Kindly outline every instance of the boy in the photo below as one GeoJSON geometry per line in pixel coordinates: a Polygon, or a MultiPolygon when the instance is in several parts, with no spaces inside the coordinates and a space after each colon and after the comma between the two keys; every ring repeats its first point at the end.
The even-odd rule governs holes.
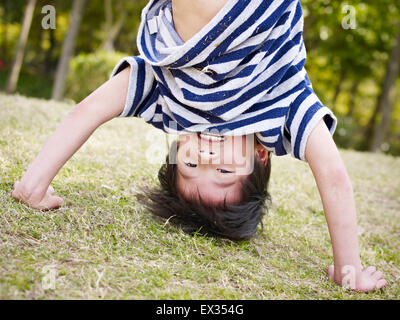
{"type": "MultiPolygon", "coordinates": [[[[268,196],[266,192],[255,200],[251,188],[268,183],[270,161],[267,150],[279,155],[290,153],[295,157],[308,162],[313,173],[321,196],[332,242],[334,263],[328,270],[329,277],[338,284],[347,279],[349,269],[352,276],[352,289],[366,292],[384,287],[387,283],[373,266],[362,270],[358,249],[356,212],[352,187],[342,161],[331,136],[335,129],[336,119],[329,109],[323,106],[315,95],[304,68],[305,50],[302,38],[302,14],[299,0],[248,0],[244,1],[230,0],[209,1],[201,0],[152,0],[143,11],[138,40],[140,57],[126,58],[115,68],[112,78],[74,108],[46,144],[20,181],[16,183],[12,195],[34,208],[55,208],[61,205],[62,199],[54,195],[50,183],[59,170],[89,137],[98,126],[118,116],[139,116],[155,126],[167,132],[181,134],[176,158],[175,177],[168,182],[161,174],[161,185],[167,190],[169,182],[175,190],[175,197],[168,198],[172,207],[182,201],[205,204],[204,208],[235,206],[246,210],[245,204],[249,201],[257,201],[255,215],[250,218],[257,225],[262,215],[260,209],[268,196]],[[231,161],[229,168],[224,167],[225,139],[232,139],[230,145],[255,136],[259,143],[244,149],[246,155],[255,155],[255,165],[266,178],[263,182],[254,181],[255,171],[246,170],[253,161],[246,159],[244,166],[231,161]],[[234,170],[244,170],[241,178],[234,170]],[[188,152],[182,152],[184,146],[188,152]]],[[[227,233],[233,225],[243,226],[239,210],[229,214],[236,217],[224,224],[227,233]]],[[[212,225],[221,225],[217,213],[209,227],[219,233],[212,225]]],[[[254,231],[241,230],[238,238],[250,236],[254,231]]],[[[233,147],[227,153],[233,155],[240,152],[233,147]]],[[[157,196],[152,198],[157,204],[157,196]]]]}
{"type": "Polygon", "coordinates": [[[213,234],[235,240],[243,240],[253,237],[267,208],[266,203],[270,198],[267,188],[271,170],[271,162],[269,152],[259,143],[254,141],[254,135],[242,136],[218,136],[214,134],[200,133],[196,134],[182,134],[172,145],[165,164],[160,168],[158,177],[161,185],[161,189],[146,190],[139,199],[153,214],[178,223],[188,232],[198,232],[204,234],[213,234]]]}

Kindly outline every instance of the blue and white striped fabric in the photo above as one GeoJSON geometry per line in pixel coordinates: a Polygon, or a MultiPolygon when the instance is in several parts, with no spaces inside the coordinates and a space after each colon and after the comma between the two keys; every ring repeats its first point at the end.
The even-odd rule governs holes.
{"type": "Polygon", "coordinates": [[[130,64],[131,72],[126,105],[120,117],[138,116],[168,133],[180,133],[210,131],[231,135],[256,134],[257,139],[269,150],[279,155],[290,154],[299,159],[305,160],[305,149],[307,138],[319,120],[324,119],[331,133],[335,130],[337,121],[331,110],[323,105],[313,91],[305,69],[306,52],[303,40],[303,16],[299,0],[229,0],[213,19],[199,32],[186,42],[181,39],[173,26],[171,0],[153,0],[143,9],[137,42],[140,56],[124,58],[114,69],[112,77],[130,64]]]}

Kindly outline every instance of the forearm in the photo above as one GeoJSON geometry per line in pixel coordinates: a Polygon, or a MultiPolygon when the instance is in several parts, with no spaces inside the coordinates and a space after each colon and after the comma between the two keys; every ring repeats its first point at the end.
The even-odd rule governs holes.
{"type": "Polygon", "coordinates": [[[309,138],[306,149],[306,158],[309,163],[314,176],[321,197],[331,239],[333,251],[336,278],[341,280],[342,272],[342,268],[347,265],[352,265],[357,273],[361,268],[358,241],[358,232],[356,214],[356,208],[352,186],[344,164],[334,142],[324,123],[321,121],[318,126],[314,129],[309,138]]]}
{"type": "Polygon", "coordinates": [[[46,191],[49,185],[57,173],[61,168],[84,143],[100,125],[118,116],[124,108],[128,87],[130,68],[127,68],[101,86],[72,110],[45,144],[33,163],[29,166],[20,183],[22,196],[23,200],[30,200],[29,203],[39,201],[46,191]]]}
{"type": "Polygon", "coordinates": [[[341,279],[343,275],[342,273],[343,267],[349,265],[354,267],[356,272],[361,271],[361,266],[358,242],[358,231],[356,213],[356,207],[351,183],[344,167],[340,166],[328,173],[316,176],[316,180],[321,197],[331,239],[332,245],[335,269],[335,279],[341,279]]]}
{"type": "Polygon", "coordinates": [[[75,109],[70,112],[45,144],[33,162],[29,166],[21,181],[27,196],[31,201],[40,200],[46,191],[50,183],[61,168],[85,142],[100,124],[91,117],[91,113],[85,105],[78,105],[75,109]]]}
{"type": "Polygon", "coordinates": [[[334,265],[329,267],[327,271],[330,279],[341,285],[358,291],[367,292],[382,288],[388,284],[383,277],[382,272],[376,270],[373,266],[363,269],[361,265],[358,241],[358,231],[356,213],[356,208],[352,185],[343,162],[334,142],[328,130],[321,120],[311,133],[308,139],[306,149],[306,157],[315,178],[321,197],[327,222],[332,244],[334,260],[334,265]]]}

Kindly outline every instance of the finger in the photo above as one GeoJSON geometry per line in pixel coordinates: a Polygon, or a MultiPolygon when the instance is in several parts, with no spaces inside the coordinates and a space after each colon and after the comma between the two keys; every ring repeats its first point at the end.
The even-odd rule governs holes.
{"type": "Polygon", "coordinates": [[[387,283],[387,281],[383,279],[382,279],[378,281],[376,285],[376,287],[378,290],[384,287],[386,287],[387,283]]]}
{"type": "Polygon", "coordinates": [[[57,196],[53,196],[50,198],[50,202],[49,205],[50,209],[52,209],[59,208],[63,203],[64,202],[62,198],[57,196]]]}
{"type": "Polygon", "coordinates": [[[61,197],[55,196],[51,196],[49,197],[45,197],[45,198],[37,207],[37,209],[47,210],[59,208],[62,204],[63,203],[63,199],[61,197]]]}
{"type": "Polygon", "coordinates": [[[12,197],[18,200],[19,200],[19,197],[17,191],[16,193],[16,189],[19,183],[19,181],[16,181],[13,186],[13,188],[10,194],[12,197]]]}
{"type": "Polygon", "coordinates": [[[379,280],[382,279],[383,275],[384,274],[380,271],[376,271],[376,272],[372,274],[372,276],[375,280],[379,280]]]}
{"type": "Polygon", "coordinates": [[[366,268],[365,271],[367,274],[372,275],[376,270],[377,269],[373,266],[370,266],[366,268]]]}
{"type": "Polygon", "coordinates": [[[334,265],[330,265],[332,266],[329,266],[327,270],[328,276],[329,279],[333,281],[334,277],[334,265]]]}

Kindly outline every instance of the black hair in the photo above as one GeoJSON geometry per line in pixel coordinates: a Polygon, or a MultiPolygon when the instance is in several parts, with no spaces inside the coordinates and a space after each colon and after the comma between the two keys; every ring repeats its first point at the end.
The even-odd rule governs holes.
{"type": "MultiPolygon", "coordinates": [[[[176,157],[176,153],[171,152],[167,157],[166,162],[159,170],[158,177],[161,188],[146,189],[138,199],[150,212],[156,216],[168,219],[172,222],[180,225],[184,231],[191,233],[195,232],[203,234],[215,235],[233,240],[244,240],[252,238],[256,233],[259,223],[263,228],[262,219],[268,208],[271,199],[267,189],[271,171],[271,156],[269,154],[266,166],[258,157],[254,157],[254,168],[251,174],[246,177],[242,183],[242,199],[240,203],[234,205],[226,203],[226,199],[220,206],[211,205],[204,202],[201,198],[192,200],[186,199],[178,192],[177,185],[177,166],[176,161],[169,162],[170,156],[176,157]]],[[[176,150],[176,146],[172,146],[171,150],[176,150]]]]}

